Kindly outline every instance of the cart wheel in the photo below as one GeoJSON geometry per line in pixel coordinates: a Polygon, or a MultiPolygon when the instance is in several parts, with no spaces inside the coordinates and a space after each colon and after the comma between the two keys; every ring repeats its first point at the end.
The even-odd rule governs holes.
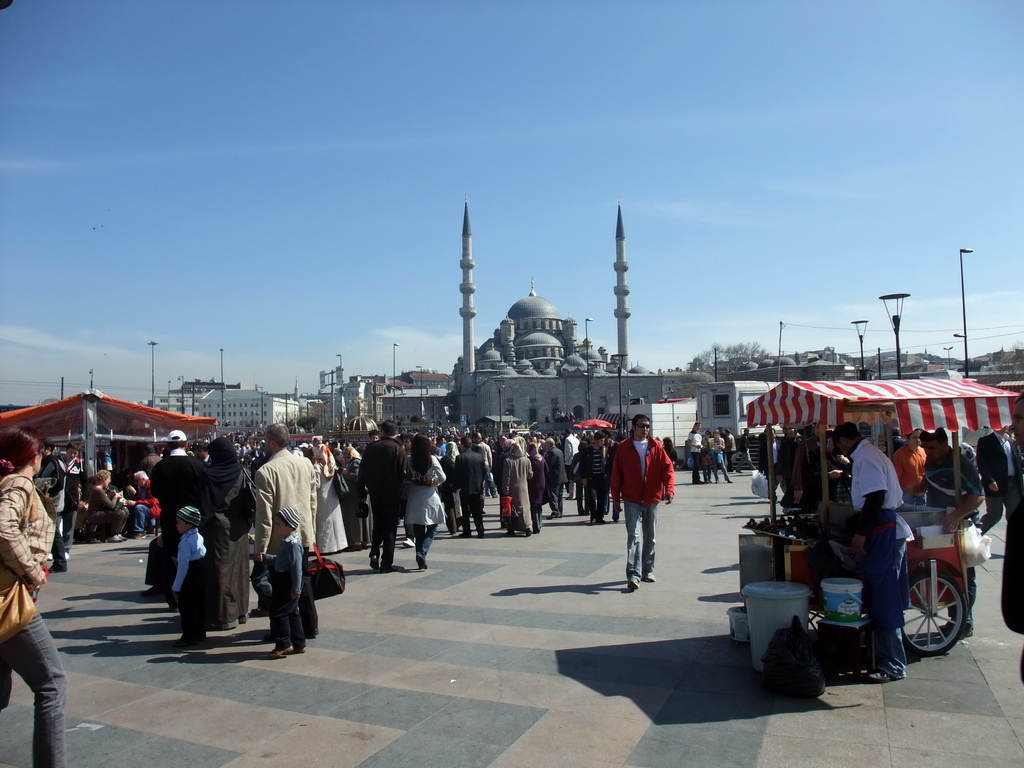
{"type": "Polygon", "coordinates": [[[904,612],[903,640],[906,648],[922,658],[946,654],[959,640],[964,630],[966,601],[963,591],[948,575],[941,573],[937,574],[935,593],[933,596],[930,573],[919,570],[910,580],[910,597],[911,607],[904,612]]]}

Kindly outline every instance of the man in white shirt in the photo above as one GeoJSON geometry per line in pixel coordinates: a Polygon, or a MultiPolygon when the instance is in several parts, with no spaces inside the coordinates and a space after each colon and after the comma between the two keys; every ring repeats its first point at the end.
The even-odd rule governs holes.
{"type": "MultiPolygon", "coordinates": [[[[565,436],[562,447],[564,462],[567,472],[572,465],[573,459],[579,449],[579,438],[574,435],[570,430],[566,430],[565,436]]],[[[565,484],[567,492],[567,497],[570,501],[575,498],[573,492],[575,484],[575,480],[570,476],[565,484]]],[[[561,488],[557,491],[561,494],[561,488]]]]}
{"type": "Polygon", "coordinates": [[[906,656],[902,641],[903,613],[909,602],[909,586],[906,562],[906,542],[899,534],[896,510],[902,503],[902,489],[893,464],[881,450],[862,438],[856,424],[846,422],[833,430],[833,442],[837,449],[850,458],[852,465],[851,497],[853,506],[861,515],[850,547],[860,557],[863,571],[865,600],[869,603],[874,629],[877,668],[867,676],[870,681],[882,683],[903,679],[906,675],[906,656]]]}

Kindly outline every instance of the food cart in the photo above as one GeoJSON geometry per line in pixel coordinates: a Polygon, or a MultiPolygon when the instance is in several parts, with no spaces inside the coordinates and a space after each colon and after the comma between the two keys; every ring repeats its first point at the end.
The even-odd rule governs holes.
{"type": "MultiPolygon", "coordinates": [[[[967,380],[917,380],[879,381],[793,381],[780,384],[748,405],[748,427],[765,426],[767,439],[772,439],[774,425],[817,425],[821,468],[821,502],[814,521],[801,521],[799,514],[779,518],[775,487],[770,487],[770,515],[752,531],[762,552],[770,552],[772,579],[801,582],[818,591],[805,557],[813,538],[800,533],[816,527],[825,538],[853,513],[852,507],[829,498],[826,429],[844,422],[880,424],[891,445],[891,425],[896,421],[902,434],[918,428],[931,431],[942,427],[949,433],[953,452],[959,453],[959,430],[997,429],[1010,424],[1016,394],[967,380]]],[[[910,576],[911,607],[905,615],[904,640],[907,648],[921,657],[944,654],[958,641],[965,628],[966,586],[966,565],[962,545],[962,528],[951,535],[918,535],[921,528],[941,522],[947,510],[923,507],[901,508],[900,513],[915,532],[915,541],[908,542],[907,559],[910,576]]],[[[959,462],[954,462],[956,492],[960,492],[959,462]]],[[[772,454],[769,450],[769,476],[773,475],[772,454]]],[[[741,541],[741,580],[743,576],[743,545],[741,541]]]]}

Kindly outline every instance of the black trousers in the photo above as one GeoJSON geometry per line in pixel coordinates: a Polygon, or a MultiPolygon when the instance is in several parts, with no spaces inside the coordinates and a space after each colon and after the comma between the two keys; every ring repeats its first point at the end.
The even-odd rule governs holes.
{"type": "Polygon", "coordinates": [[[483,515],[484,499],[482,494],[468,494],[464,495],[460,494],[462,510],[462,524],[463,532],[467,534],[471,534],[471,518],[477,532],[483,534],[484,530],[483,519],[483,515]]]}
{"type": "Polygon", "coordinates": [[[309,554],[307,550],[303,555],[302,567],[304,575],[303,580],[303,587],[298,600],[299,613],[305,638],[315,638],[318,634],[318,613],[313,596],[311,583],[307,573],[309,554]]]}
{"type": "Polygon", "coordinates": [[[371,508],[373,520],[373,532],[370,558],[380,558],[379,562],[382,567],[392,567],[394,559],[394,552],[400,513],[400,499],[376,499],[371,496],[371,508]]]}
{"type": "Polygon", "coordinates": [[[202,640],[206,639],[205,579],[203,558],[189,563],[187,572],[178,597],[178,610],[181,617],[182,632],[181,639],[189,642],[202,640]]]}
{"type": "Polygon", "coordinates": [[[301,648],[306,646],[306,637],[300,610],[300,602],[306,590],[305,582],[299,598],[292,598],[291,587],[292,589],[291,574],[287,572],[281,572],[271,569],[270,576],[272,591],[270,614],[270,633],[275,643],[275,648],[282,649],[290,647],[301,648]]]}

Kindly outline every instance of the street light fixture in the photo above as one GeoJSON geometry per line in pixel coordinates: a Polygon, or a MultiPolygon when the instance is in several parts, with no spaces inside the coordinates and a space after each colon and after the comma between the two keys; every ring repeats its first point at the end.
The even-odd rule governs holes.
{"type": "Polygon", "coordinates": [[[899,335],[903,303],[905,299],[909,297],[910,293],[896,293],[880,296],[879,299],[882,300],[885,307],[895,334],[896,350],[896,367],[897,379],[902,379],[901,354],[899,335]],[[894,301],[892,311],[890,309],[888,301],[894,301]]]}
{"type": "Polygon", "coordinates": [[[155,407],[155,346],[159,343],[152,340],[146,343],[151,347],[151,394],[150,407],[155,407]]]}
{"type": "Polygon", "coordinates": [[[220,347],[220,366],[221,388],[221,403],[220,412],[221,416],[219,428],[224,426],[225,420],[225,392],[224,369],[224,349],[220,347]]]}
{"type": "Polygon", "coordinates": [[[947,353],[947,371],[951,369],[951,359],[950,352],[954,346],[942,347],[947,353]]]}
{"type": "Polygon", "coordinates": [[[850,321],[854,324],[859,339],[860,351],[860,368],[858,372],[858,380],[866,380],[866,374],[864,352],[864,336],[868,320],[850,321]]]}
{"type": "Polygon", "coordinates": [[[397,348],[401,345],[398,343],[393,343],[393,368],[392,391],[392,418],[397,425],[397,402],[396,398],[397,366],[397,348]]]}
{"type": "Polygon", "coordinates": [[[344,377],[343,358],[342,354],[338,353],[337,356],[339,359],[338,375],[336,378],[336,385],[337,383],[337,378],[340,377],[341,383],[337,385],[341,391],[341,395],[338,412],[335,421],[335,429],[341,427],[339,422],[343,422],[345,416],[344,409],[344,377]]]}
{"type": "Polygon", "coordinates": [[[969,374],[969,363],[965,296],[964,278],[963,257],[964,253],[973,253],[973,248],[959,248],[959,255],[962,311],[964,359],[964,377],[967,378],[969,374]]]}
{"type": "Polygon", "coordinates": [[[591,411],[591,402],[592,398],[591,391],[591,377],[590,373],[591,367],[590,354],[589,323],[595,320],[589,317],[585,319],[585,342],[584,342],[586,358],[587,396],[587,405],[586,414],[588,420],[592,418],[591,411]]]}

